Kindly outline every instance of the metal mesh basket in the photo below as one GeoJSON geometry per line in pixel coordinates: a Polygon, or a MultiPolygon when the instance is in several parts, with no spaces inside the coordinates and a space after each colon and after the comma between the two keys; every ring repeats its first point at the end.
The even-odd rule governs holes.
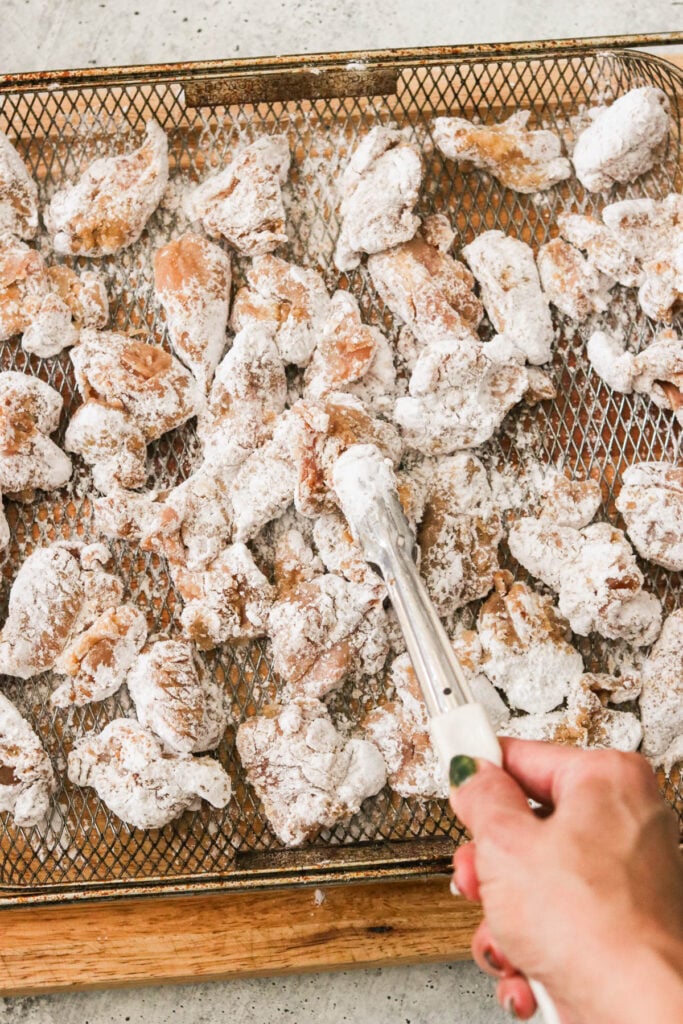
{"type": "MultiPolygon", "coordinates": [[[[294,164],[286,191],[290,259],[323,268],[329,287],[348,287],[358,296],[365,317],[396,339],[398,331],[362,269],[340,278],[331,259],[339,227],[334,187],[340,168],[360,137],[378,123],[407,128],[424,148],[426,169],[418,213],[447,212],[462,245],[483,229],[497,227],[537,246],[552,236],[557,213],[565,209],[598,210],[601,197],[585,194],[574,178],[539,196],[516,195],[485,174],[464,172],[444,161],[431,142],[430,119],[445,113],[498,121],[520,107],[532,110],[532,126],[547,125],[571,140],[585,108],[647,82],[661,87],[671,100],[672,131],[663,161],[633,185],[615,190],[613,198],[647,195],[658,197],[681,187],[683,74],[649,54],[573,46],[534,45],[472,51],[421,51],[75,73],[0,79],[0,122],[39,181],[42,200],[96,156],[135,146],[147,119],[155,117],[169,135],[172,177],[193,181],[224,161],[238,142],[261,133],[285,132],[290,141],[294,164]]],[[[17,829],[7,815],[0,815],[0,905],[129,894],[396,876],[442,870],[462,831],[442,803],[401,799],[388,788],[365,803],[361,812],[299,851],[282,850],[270,830],[256,798],[239,771],[234,725],[260,707],[276,691],[263,642],[211,651],[206,660],[233,698],[234,723],[216,754],[232,776],[236,796],[224,813],[205,807],[160,830],[138,831],[123,824],[92,794],[65,780],[66,755],[74,737],[132,710],[126,690],[100,704],[55,714],[47,701],[54,682],[49,673],[25,683],[3,678],[0,684],[42,738],[61,778],[49,829],[17,829]]],[[[553,364],[559,398],[532,408],[518,407],[482,453],[490,466],[518,466],[525,457],[518,444],[520,424],[534,440],[535,457],[602,480],[605,514],[615,520],[614,500],[624,467],[636,459],[677,456],[680,428],[644,397],[612,394],[590,370],[583,354],[584,332],[558,316],[558,342],[553,364]]],[[[139,242],[121,256],[97,261],[108,280],[113,323],[123,329],[142,329],[167,346],[164,323],[154,302],[149,270],[153,250],[183,229],[182,216],[172,194],[152,219],[139,242]]],[[[34,548],[60,538],[91,536],[90,476],[79,463],[67,489],[41,496],[31,505],[7,504],[13,539],[5,566],[0,612],[4,617],[10,584],[20,564],[34,548]]],[[[147,613],[150,630],[177,634],[179,601],[161,558],[116,542],[112,550],[127,596],[147,613]]],[[[15,339],[0,345],[0,367],[40,375],[65,396],[64,426],[78,402],[68,352],[47,361],[26,355],[15,339]]],[[[150,446],[151,480],[163,487],[184,479],[198,462],[198,446],[190,424],[150,446]]],[[[613,305],[628,319],[631,343],[640,348],[655,330],[623,289],[613,305]]],[[[679,606],[680,576],[642,563],[649,587],[659,593],[669,611],[679,606]]],[[[331,706],[354,723],[379,694],[345,687],[331,706]]],[[[588,667],[596,671],[605,665],[605,647],[593,638],[580,644],[588,667]]],[[[678,775],[662,782],[671,805],[683,816],[683,794],[678,775]]]]}

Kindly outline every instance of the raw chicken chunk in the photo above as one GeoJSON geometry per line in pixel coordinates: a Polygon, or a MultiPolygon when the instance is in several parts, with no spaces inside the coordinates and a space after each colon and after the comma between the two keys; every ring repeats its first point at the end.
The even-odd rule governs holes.
{"type": "Polygon", "coordinates": [[[614,101],[610,107],[592,110],[593,119],[591,125],[578,136],[572,156],[575,172],[582,185],[591,192],[600,192],[611,188],[613,184],[631,182],[652,168],[656,161],[661,147],[669,134],[669,104],[665,94],[651,85],[631,90],[614,101]]]}
{"type": "Polygon", "coordinates": [[[640,284],[642,273],[637,258],[622,247],[614,233],[602,222],[588,215],[572,213],[560,213],[556,219],[562,237],[575,247],[585,252],[589,263],[608,278],[627,287],[634,287],[640,284]]]}
{"type": "Polygon", "coordinates": [[[642,676],[642,689],[639,706],[644,736],[642,752],[649,758],[658,759],[683,732],[683,610],[677,610],[665,620],[661,633],[643,667],[642,676]]]}
{"type": "Polygon", "coordinates": [[[279,840],[288,846],[297,846],[357,812],[365,799],[379,792],[386,782],[386,769],[381,755],[373,743],[355,738],[346,741],[334,728],[324,704],[316,700],[300,698],[284,706],[271,705],[261,714],[242,723],[237,732],[237,748],[247,777],[262,802],[265,814],[279,840]]]}
{"type": "Polygon", "coordinates": [[[32,500],[36,489],[53,490],[62,486],[71,478],[72,468],[71,460],[48,436],[58,428],[63,402],[58,392],[37,378],[15,371],[0,372],[0,492],[24,500],[32,500]]]}
{"type": "Polygon", "coordinates": [[[683,468],[664,462],[644,462],[631,465],[624,472],[622,489],[616,500],[616,507],[624,518],[628,535],[640,555],[673,571],[683,571],[683,468]]]}
{"type": "Polygon", "coordinates": [[[517,192],[529,194],[544,190],[572,175],[571,164],[562,154],[561,138],[548,130],[532,130],[527,127],[530,110],[516,112],[502,123],[493,125],[475,124],[465,119],[453,117],[439,117],[433,123],[433,133],[437,148],[449,159],[468,162],[478,169],[488,171],[505,186],[517,192]]]}
{"type": "Polygon", "coordinates": [[[168,181],[168,143],[165,133],[154,120],[146,124],[145,140],[140,148],[128,154],[99,158],[92,163],[75,183],[66,186],[55,193],[45,214],[46,227],[51,235],[55,252],[96,257],[113,254],[137,241],[150,217],[159,205],[168,181]]]}
{"type": "Polygon", "coordinates": [[[532,250],[526,243],[497,231],[484,231],[463,249],[463,254],[480,286],[483,304],[496,330],[507,335],[524,354],[531,364],[537,365],[550,361],[553,336],[553,328],[547,301],[543,294],[532,250]]]}
{"type": "Polygon", "coordinates": [[[127,676],[127,686],[136,708],[136,712],[141,725],[152,730],[169,747],[182,753],[197,753],[216,748],[225,732],[228,721],[225,695],[197,654],[192,644],[181,640],[165,640],[152,643],[143,653],[139,654],[127,676]]]}
{"type": "Polygon", "coordinates": [[[334,256],[335,263],[339,270],[348,271],[358,266],[362,253],[377,253],[409,240],[415,234],[420,222],[413,210],[418,197],[423,171],[419,149],[408,142],[401,132],[385,127],[374,127],[354,151],[341,179],[341,228],[334,256]]]}
{"type": "Polygon", "coordinates": [[[17,826],[27,828],[45,823],[49,815],[50,799],[57,787],[52,765],[36,733],[9,700],[0,692],[0,812],[10,812],[17,826]]]}
{"type": "Polygon", "coordinates": [[[37,187],[24,162],[6,135],[0,131],[0,234],[7,232],[19,238],[29,239],[34,237],[38,229],[38,194],[37,187]]]}
{"type": "Polygon", "coordinates": [[[9,234],[0,234],[0,341],[4,341],[25,331],[38,312],[43,301],[49,292],[49,283],[48,272],[42,257],[38,252],[9,234]]]}
{"type": "Polygon", "coordinates": [[[155,254],[154,267],[156,295],[165,312],[171,343],[180,360],[192,371],[204,392],[208,390],[226,344],[226,330],[230,305],[231,265],[229,256],[218,246],[195,234],[187,233],[159,249],[155,254]]]}
{"type": "Polygon", "coordinates": [[[132,720],[118,719],[108,724],[98,735],[87,735],[78,740],[68,756],[68,778],[76,785],[95,789],[100,799],[124,822],[136,828],[145,829],[162,828],[188,810],[198,810],[202,799],[219,809],[226,807],[231,797],[231,785],[229,777],[218,761],[210,757],[194,758],[186,754],[176,754],[164,748],[149,730],[132,720]]]}
{"type": "Polygon", "coordinates": [[[269,252],[287,240],[285,228],[286,217],[281,190],[288,177],[290,162],[289,143],[283,134],[269,137],[261,137],[238,153],[229,165],[200,184],[189,194],[186,205],[187,212],[192,220],[199,220],[208,234],[213,237],[223,237],[242,255],[253,256],[269,252]]]}
{"type": "Polygon", "coordinates": [[[577,248],[558,238],[542,246],[539,251],[537,260],[541,284],[548,300],[564,315],[574,320],[581,322],[593,313],[604,312],[609,304],[608,280],[581,253],[577,248]]]}

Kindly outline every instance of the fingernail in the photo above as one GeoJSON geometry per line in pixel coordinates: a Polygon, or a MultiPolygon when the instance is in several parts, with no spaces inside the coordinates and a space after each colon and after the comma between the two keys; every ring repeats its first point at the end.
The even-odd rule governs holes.
{"type": "Polygon", "coordinates": [[[476,771],[476,763],[474,759],[465,755],[456,755],[450,762],[449,776],[451,786],[458,787],[464,784],[476,771]]]}
{"type": "Polygon", "coordinates": [[[487,947],[483,953],[484,958],[491,969],[496,972],[501,972],[504,966],[495,953],[490,947],[487,947]]]}
{"type": "Polygon", "coordinates": [[[505,999],[503,1005],[504,1010],[509,1014],[516,1020],[520,1019],[517,1010],[514,1000],[513,995],[508,995],[505,999]]]}
{"type": "Polygon", "coordinates": [[[453,876],[450,881],[450,886],[449,886],[451,894],[455,897],[461,896],[462,894],[457,885],[453,876]]]}

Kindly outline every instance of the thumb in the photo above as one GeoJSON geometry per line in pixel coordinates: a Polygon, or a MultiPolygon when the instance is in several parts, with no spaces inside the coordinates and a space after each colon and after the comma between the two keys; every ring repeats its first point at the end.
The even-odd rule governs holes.
{"type": "Polygon", "coordinates": [[[502,825],[526,824],[535,820],[524,791],[506,772],[487,760],[458,755],[452,759],[450,767],[450,803],[453,810],[475,839],[502,825]]]}

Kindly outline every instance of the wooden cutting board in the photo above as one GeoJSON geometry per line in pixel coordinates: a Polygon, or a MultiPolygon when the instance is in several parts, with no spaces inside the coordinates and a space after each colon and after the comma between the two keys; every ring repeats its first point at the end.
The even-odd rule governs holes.
{"type": "Polygon", "coordinates": [[[55,907],[34,907],[0,911],[0,996],[44,994],[48,992],[168,982],[204,981],[249,976],[470,958],[470,938],[480,919],[479,909],[449,895],[448,878],[437,877],[422,881],[369,883],[326,887],[322,903],[312,887],[257,893],[151,898],[55,907]]]}

